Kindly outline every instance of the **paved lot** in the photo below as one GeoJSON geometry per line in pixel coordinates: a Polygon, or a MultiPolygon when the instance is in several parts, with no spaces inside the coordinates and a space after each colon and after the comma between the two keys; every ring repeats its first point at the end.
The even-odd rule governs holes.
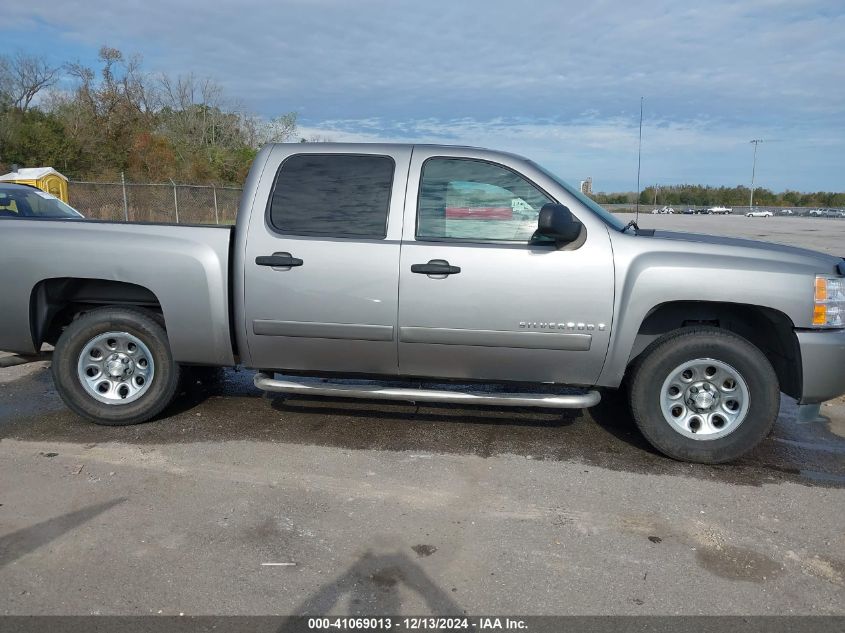
{"type": "MultiPolygon", "coordinates": [[[[714,614],[845,613],[845,400],[823,407],[831,421],[797,425],[794,405],[785,398],[775,431],[758,450],[737,464],[713,467],[676,463],[650,451],[623,410],[608,402],[588,413],[392,404],[262,396],[252,386],[250,373],[229,371],[188,383],[179,404],[161,421],[125,428],[96,427],[65,411],[52,386],[46,361],[0,369],[0,613],[234,614],[239,613],[521,613],[714,614]]],[[[807,241],[823,250],[841,251],[845,221],[648,216],[641,225],[731,233],[757,232],[792,243],[807,241]],[[789,237],[795,226],[809,230],[789,237]]]]}
{"type": "MultiPolygon", "coordinates": [[[[723,216],[719,215],[663,215],[641,214],[639,224],[643,228],[652,228],[686,232],[693,232],[740,237],[758,240],[775,242],[807,248],[840,256],[845,256],[845,219],[798,217],[749,218],[738,215],[723,216]]],[[[634,214],[619,214],[620,218],[634,218],[634,214]]]]}

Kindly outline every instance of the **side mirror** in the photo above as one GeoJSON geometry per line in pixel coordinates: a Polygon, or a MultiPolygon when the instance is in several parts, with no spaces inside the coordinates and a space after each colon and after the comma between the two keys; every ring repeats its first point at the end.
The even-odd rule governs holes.
{"type": "Polygon", "coordinates": [[[583,225],[571,213],[566,205],[551,203],[547,203],[539,210],[538,223],[536,234],[554,238],[558,247],[575,241],[580,235],[583,225]]]}

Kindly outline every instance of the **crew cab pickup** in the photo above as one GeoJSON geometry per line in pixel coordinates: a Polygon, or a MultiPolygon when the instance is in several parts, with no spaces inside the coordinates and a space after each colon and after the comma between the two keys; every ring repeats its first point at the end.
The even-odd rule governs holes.
{"type": "Polygon", "coordinates": [[[638,228],[625,223],[534,162],[512,154],[464,147],[371,144],[274,144],[260,151],[248,175],[234,228],[7,217],[0,219],[0,349],[32,354],[46,342],[56,345],[51,368],[58,392],[72,411],[97,423],[115,425],[143,422],[159,415],[174,398],[183,365],[242,366],[256,369],[257,388],[287,394],[586,409],[622,386],[636,424],[655,447],[673,458],[711,463],[731,461],[755,446],[768,434],[777,417],[781,391],[818,412],[818,403],[845,393],[845,262],[840,258],[781,245],[638,228]]]}

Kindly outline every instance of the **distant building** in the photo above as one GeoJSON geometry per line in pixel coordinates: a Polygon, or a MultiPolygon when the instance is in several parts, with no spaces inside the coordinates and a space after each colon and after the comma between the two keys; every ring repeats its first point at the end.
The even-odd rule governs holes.
{"type": "Polygon", "coordinates": [[[588,195],[592,195],[592,179],[593,178],[589,177],[585,180],[580,181],[580,190],[582,194],[588,195]]]}

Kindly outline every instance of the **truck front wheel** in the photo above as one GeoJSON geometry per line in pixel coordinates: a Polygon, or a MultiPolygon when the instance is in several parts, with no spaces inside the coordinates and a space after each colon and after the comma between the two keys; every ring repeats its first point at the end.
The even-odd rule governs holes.
{"type": "Polygon", "coordinates": [[[661,452],[674,459],[711,464],[733,461],[749,451],[767,436],[779,414],[780,392],[777,377],[770,363],[760,350],[745,339],[731,332],[712,327],[697,327],[674,331],[655,341],[638,357],[633,366],[629,394],[631,410],[636,423],[647,440],[661,452]]]}
{"type": "Polygon", "coordinates": [[[174,361],[170,350],[166,332],[154,314],[141,309],[118,307],[105,307],[87,312],[72,322],[64,331],[58,341],[53,356],[52,371],[57,391],[67,406],[77,414],[98,424],[109,425],[125,425],[143,422],[159,414],[172,400],[179,384],[180,368],[174,361]]]}

